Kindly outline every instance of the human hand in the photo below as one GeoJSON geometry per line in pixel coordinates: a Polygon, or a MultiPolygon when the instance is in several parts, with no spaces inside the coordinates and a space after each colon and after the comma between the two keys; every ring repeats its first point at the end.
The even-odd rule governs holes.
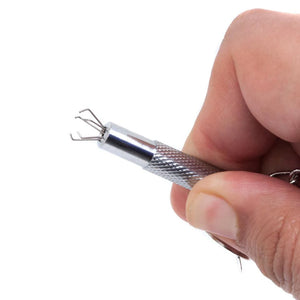
{"type": "Polygon", "coordinates": [[[171,193],[172,205],[177,214],[195,227],[208,231],[227,244],[253,259],[264,274],[285,290],[300,300],[300,189],[281,180],[263,175],[282,170],[292,170],[300,166],[300,16],[261,10],[252,10],[241,15],[233,21],[226,34],[215,61],[205,102],[184,147],[184,151],[225,170],[234,170],[210,175],[196,184],[190,193],[181,187],[174,185],[171,193]]]}

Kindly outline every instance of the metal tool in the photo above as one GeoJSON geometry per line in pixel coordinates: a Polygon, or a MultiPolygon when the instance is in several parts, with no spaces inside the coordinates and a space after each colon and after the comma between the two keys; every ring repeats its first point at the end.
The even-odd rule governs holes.
{"type": "Polygon", "coordinates": [[[287,181],[291,184],[295,185],[299,187],[300,187],[300,169],[295,169],[291,171],[283,171],[275,172],[269,175],[272,177],[277,177],[287,181]]]}
{"type": "Polygon", "coordinates": [[[86,112],[90,114],[92,118],[83,118],[81,115],[76,117],[91,126],[98,131],[98,135],[83,137],[78,131],[76,139],[71,133],[72,140],[77,141],[97,141],[100,148],[104,149],[130,161],[142,167],[146,170],[169,180],[190,190],[195,183],[210,174],[221,171],[220,169],[189,155],[168,146],[162,143],[148,139],[130,131],[113,123],[109,123],[104,126],[90,109],[86,109],[79,112],[81,113],[86,112]]]}
{"type": "MultiPolygon", "coordinates": [[[[206,176],[214,173],[222,171],[222,170],[199,159],[177,150],[157,141],[151,140],[130,131],[113,123],[103,125],[93,112],[89,109],[84,109],[79,112],[79,114],[85,113],[91,116],[85,119],[81,114],[75,117],[81,120],[91,126],[97,131],[97,135],[87,136],[83,136],[77,131],[78,138],[71,135],[72,141],[97,141],[100,148],[104,149],[130,161],[142,167],[146,170],[169,180],[187,189],[191,189],[195,183],[202,179],[206,176]]],[[[291,183],[299,186],[300,176],[300,169],[296,169],[292,171],[275,172],[269,176],[275,177],[285,178],[291,183]]],[[[242,257],[247,258],[245,255],[212,236],[216,240],[220,243],[227,249],[242,257]]]]}

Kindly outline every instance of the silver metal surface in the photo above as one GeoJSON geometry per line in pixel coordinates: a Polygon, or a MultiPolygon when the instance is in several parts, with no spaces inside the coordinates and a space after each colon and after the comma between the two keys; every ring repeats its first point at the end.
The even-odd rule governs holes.
{"type": "Polygon", "coordinates": [[[194,157],[177,150],[162,143],[148,139],[113,123],[103,125],[93,112],[89,109],[84,109],[74,118],[79,119],[87,124],[97,131],[96,135],[83,136],[77,131],[77,137],[70,135],[73,141],[97,141],[99,146],[103,149],[134,163],[142,167],[146,170],[184,187],[184,188],[191,189],[195,183],[210,174],[221,171],[221,170],[209,164],[194,157]],[[88,114],[88,117],[82,117],[83,114],[88,114]]]}
{"type": "Polygon", "coordinates": [[[295,169],[291,171],[281,171],[275,172],[269,175],[271,177],[277,177],[284,180],[289,182],[289,183],[294,185],[298,187],[300,187],[300,169],[295,169]]]}
{"type": "Polygon", "coordinates": [[[195,183],[210,174],[221,171],[221,170],[207,163],[157,141],[153,141],[130,131],[113,123],[109,123],[105,125],[106,129],[105,133],[98,141],[101,148],[132,162],[142,167],[146,170],[184,187],[184,188],[191,189],[195,183]]]}
{"type": "MultiPolygon", "coordinates": [[[[203,161],[156,141],[150,140],[142,136],[128,130],[113,123],[109,123],[104,126],[96,116],[90,109],[85,109],[79,112],[79,114],[89,114],[89,118],[85,118],[80,115],[74,117],[83,121],[97,131],[97,135],[83,136],[77,131],[77,139],[71,134],[72,141],[97,141],[100,147],[140,166],[146,170],[171,181],[188,189],[192,188],[196,182],[202,179],[206,176],[212,174],[221,170],[203,161]]],[[[281,171],[270,174],[271,177],[278,177],[300,187],[300,169],[296,169],[291,171],[281,171]]]]}
{"type": "Polygon", "coordinates": [[[149,163],[144,169],[157,175],[162,177],[187,189],[191,189],[195,183],[204,178],[204,177],[213,173],[220,172],[221,170],[199,159],[184,153],[157,141],[155,141],[155,153],[152,159],[149,163]]]}
{"type": "Polygon", "coordinates": [[[93,119],[89,118],[84,118],[80,115],[76,116],[75,119],[79,119],[81,120],[93,128],[97,131],[97,135],[92,136],[88,136],[84,137],[78,132],[77,131],[77,136],[79,137],[75,138],[71,133],[70,136],[73,141],[96,141],[100,139],[102,137],[106,130],[106,128],[100,121],[96,116],[91,110],[87,108],[80,111],[79,110],[79,114],[86,113],[84,112],[89,113],[90,117],[94,118],[93,119]]]}
{"type": "MultiPolygon", "coordinates": [[[[109,123],[104,126],[90,109],[84,109],[78,113],[89,113],[91,118],[83,118],[81,115],[76,117],[92,127],[97,131],[97,135],[83,136],[77,131],[77,139],[71,134],[72,141],[97,141],[100,147],[140,166],[150,172],[162,177],[187,189],[191,189],[194,184],[208,175],[221,171],[221,170],[207,163],[168,146],[159,142],[150,140],[115,124],[109,123]]],[[[272,177],[279,177],[299,187],[300,185],[300,169],[296,169],[292,171],[284,171],[276,172],[270,175],[272,177]]],[[[212,235],[210,235],[224,247],[240,257],[247,258],[247,256],[212,235]]]]}
{"type": "Polygon", "coordinates": [[[124,128],[113,123],[109,123],[105,125],[106,130],[102,138],[98,140],[98,144],[101,148],[136,164],[142,167],[146,167],[152,159],[156,151],[156,147],[155,142],[148,139],[130,131],[124,128]]]}

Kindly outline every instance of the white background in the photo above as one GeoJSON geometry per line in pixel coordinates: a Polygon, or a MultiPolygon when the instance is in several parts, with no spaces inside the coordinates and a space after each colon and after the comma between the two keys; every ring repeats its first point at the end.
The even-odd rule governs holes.
{"type": "Polygon", "coordinates": [[[292,299],[262,276],[253,262],[243,262],[242,273],[236,257],[219,246],[204,233],[193,228],[178,218],[172,210],[169,200],[170,183],[145,172],[133,165],[100,150],[92,143],[73,143],[68,134],[80,125],[72,120],[79,109],[91,107],[104,122],[112,121],[148,137],[159,140],[180,149],[204,100],[213,61],[227,27],[238,14],[248,9],[257,7],[292,12],[300,12],[300,1],[166,1],[71,1],[63,0],[41,1],[25,1],[1,0],[0,5],[0,99],[1,103],[0,170],[1,175],[0,204],[0,299],[249,299],[292,299]]]}

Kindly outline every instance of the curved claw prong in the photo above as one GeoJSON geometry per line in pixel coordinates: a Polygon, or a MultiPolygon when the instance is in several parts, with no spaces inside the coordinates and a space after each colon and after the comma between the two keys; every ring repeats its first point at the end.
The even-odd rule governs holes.
{"type": "Polygon", "coordinates": [[[103,128],[101,125],[90,119],[86,119],[81,117],[82,116],[76,116],[75,119],[79,119],[83,121],[101,133],[104,131],[102,130],[106,130],[105,129],[104,125],[103,128]]]}
{"type": "Polygon", "coordinates": [[[70,135],[70,136],[73,141],[80,141],[83,139],[79,138],[75,138],[72,134],[71,132],[70,135]]]}
{"type": "Polygon", "coordinates": [[[72,134],[71,132],[70,135],[70,136],[73,141],[101,141],[101,136],[94,136],[82,137],[82,136],[78,131],[77,134],[79,137],[80,138],[75,138],[72,134]]]}
{"type": "Polygon", "coordinates": [[[286,179],[289,183],[295,185],[299,185],[300,173],[300,169],[295,169],[291,171],[281,171],[270,174],[271,177],[282,177],[286,179]]]}
{"type": "Polygon", "coordinates": [[[75,116],[75,119],[79,119],[81,120],[99,132],[101,134],[98,136],[82,136],[78,131],[77,134],[79,138],[74,137],[71,133],[70,135],[72,140],[75,141],[100,141],[102,138],[106,130],[106,128],[100,121],[92,111],[89,108],[79,111],[79,115],[80,114],[84,112],[89,112],[94,119],[95,120],[88,118],[83,118],[81,115],[75,116]]]}
{"type": "Polygon", "coordinates": [[[95,119],[98,123],[98,125],[101,125],[99,126],[103,128],[105,127],[102,123],[101,121],[100,123],[100,121],[92,111],[91,109],[87,108],[82,110],[78,112],[81,113],[88,111],[95,119]]]}
{"type": "Polygon", "coordinates": [[[269,175],[271,177],[276,177],[290,175],[290,171],[277,171],[279,172],[275,172],[269,175]]]}

